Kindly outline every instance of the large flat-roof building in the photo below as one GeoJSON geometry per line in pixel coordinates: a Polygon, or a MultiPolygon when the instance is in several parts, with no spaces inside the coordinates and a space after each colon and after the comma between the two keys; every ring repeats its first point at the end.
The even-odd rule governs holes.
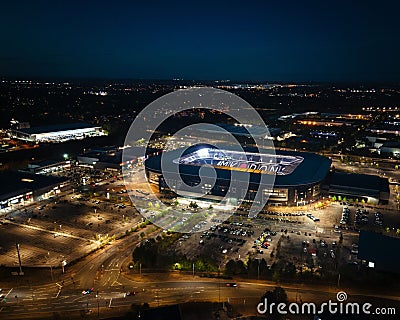
{"type": "Polygon", "coordinates": [[[57,173],[63,171],[67,171],[71,169],[71,161],[69,160],[62,160],[64,161],[56,160],[45,160],[41,161],[35,161],[28,164],[28,169],[27,171],[38,174],[50,174],[57,173]]]}
{"type": "Polygon", "coordinates": [[[378,152],[380,154],[392,156],[398,158],[400,158],[400,142],[394,141],[386,141],[379,147],[378,152]]]}
{"type": "Polygon", "coordinates": [[[84,138],[100,136],[105,135],[105,133],[100,126],[97,126],[82,122],[77,123],[63,124],[42,126],[27,128],[15,129],[8,129],[8,135],[13,138],[33,142],[64,142],[69,140],[84,139],[84,138]]]}
{"type": "Polygon", "coordinates": [[[364,200],[365,202],[379,204],[377,203],[387,204],[389,200],[390,191],[388,179],[373,175],[359,174],[340,172],[331,172],[328,176],[323,188],[332,196],[338,196],[345,197],[350,200],[351,199],[360,201],[364,200]]]}
{"type": "Polygon", "coordinates": [[[369,266],[381,271],[397,273],[400,273],[400,255],[396,254],[400,245],[400,239],[369,231],[361,230],[359,238],[358,258],[367,262],[369,266]]]}
{"type": "Polygon", "coordinates": [[[248,124],[235,124],[217,123],[216,125],[211,127],[206,127],[197,129],[198,131],[203,132],[220,135],[229,134],[237,137],[258,138],[268,138],[273,139],[280,134],[281,130],[280,128],[272,128],[264,127],[248,124]]]}
{"type": "Polygon", "coordinates": [[[79,165],[81,166],[99,170],[116,171],[120,171],[122,166],[122,151],[116,147],[111,147],[109,148],[99,148],[90,150],[77,156],[77,160],[79,165]]]}
{"type": "MultiPolygon", "coordinates": [[[[143,149],[139,147],[130,146],[124,149],[120,147],[114,146],[107,147],[93,148],[77,156],[77,161],[80,166],[87,167],[98,170],[115,171],[121,172],[123,166],[128,166],[139,161],[143,160],[144,157],[142,153],[143,149]],[[122,152],[129,153],[130,163],[124,163],[122,157],[122,152]]],[[[147,148],[146,155],[159,154],[161,150],[152,148],[147,148]]]]}
{"type": "Polygon", "coordinates": [[[31,202],[54,195],[60,192],[61,190],[66,184],[67,179],[62,177],[58,177],[43,175],[20,171],[6,171],[0,173],[0,208],[5,209],[15,205],[31,202]]]}

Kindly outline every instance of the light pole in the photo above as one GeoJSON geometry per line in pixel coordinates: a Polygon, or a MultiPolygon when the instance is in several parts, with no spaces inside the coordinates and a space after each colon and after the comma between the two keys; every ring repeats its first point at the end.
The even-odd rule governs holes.
{"type": "Polygon", "coordinates": [[[98,310],[97,314],[98,320],[99,318],[99,290],[97,290],[96,299],[97,297],[97,312],[98,310]]]}
{"type": "Polygon", "coordinates": [[[48,259],[50,266],[51,276],[52,282],[54,280],[53,277],[52,266],[50,258],[50,252],[48,252],[48,259]]]}
{"type": "Polygon", "coordinates": [[[65,268],[63,267],[65,267],[67,263],[66,260],[63,260],[61,263],[62,269],[62,273],[65,273],[65,268]]]}
{"type": "Polygon", "coordinates": [[[16,243],[17,254],[18,256],[19,265],[20,275],[23,275],[21,261],[19,247],[19,243],[16,243]]]}
{"type": "Polygon", "coordinates": [[[218,267],[218,301],[220,305],[220,264],[218,267]]]}

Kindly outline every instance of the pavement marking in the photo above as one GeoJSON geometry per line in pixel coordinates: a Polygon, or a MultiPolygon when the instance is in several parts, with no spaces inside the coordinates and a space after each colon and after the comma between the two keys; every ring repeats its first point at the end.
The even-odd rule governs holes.
{"type": "Polygon", "coordinates": [[[18,223],[7,219],[7,222],[10,224],[34,230],[41,231],[53,234],[57,234],[65,237],[82,240],[86,241],[90,241],[92,243],[97,243],[97,241],[90,239],[73,235],[57,231],[53,231],[43,228],[30,225],[27,225],[22,223],[18,223]]]}
{"type": "Polygon", "coordinates": [[[78,299],[82,299],[84,297],[80,297],[76,298],[73,300],[74,302],[80,300],[78,299]]]}
{"type": "Polygon", "coordinates": [[[8,298],[7,297],[11,292],[13,289],[12,287],[4,297],[4,298],[8,298]]]}
{"type": "Polygon", "coordinates": [[[116,280],[111,284],[111,286],[115,286],[122,285],[122,283],[121,283],[116,280]]]}

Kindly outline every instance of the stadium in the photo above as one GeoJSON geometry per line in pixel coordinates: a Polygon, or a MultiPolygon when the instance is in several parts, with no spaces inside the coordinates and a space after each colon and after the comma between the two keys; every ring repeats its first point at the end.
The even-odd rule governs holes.
{"type": "Polygon", "coordinates": [[[238,202],[252,202],[255,198],[257,191],[261,188],[263,202],[268,199],[267,204],[274,205],[290,206],[303,205],[317,200],[321,194],[321,184],[325,179],[329,172],[331,164],[331,159],[312,153],[277,150],[273,152],[266,150],[257,150],[250,148],[238,149],[231,147],[218,148],[207,144],[202,144],[190,147],[167,151],[162,154],[148,158],[145,162],[146,176],[149,182],[158,187],[159,192],[173,195],[177,194],[194,198],[201,198],[202,200],[219,201],[224,198],[230,188],[229,202],[233,205],[238,202]],[[192,187],[201,183],[203,190],[193,189],[188,193],[185,184],[192,187]],[[161,157],[163,157],[163,163],[167,163],[167,171],[161,169],[161,157]],[[168,169],[174,167],[178,168],[178,174],[168,169]],[[211,170],[216,173],[215,181],[211,177],[211,170]],[[267,175],[265,180],[273,182],[265,184],[262,175],[267,175]],[[207,172],[210,172],[210,179],[207,183],[207,172]],[[230,189],[231,180],[235,182],[230,189]],[[202,178],[200,179],[200,169],[202,178]],[[241,184],[246,187],[241,188],[241,184]]]}

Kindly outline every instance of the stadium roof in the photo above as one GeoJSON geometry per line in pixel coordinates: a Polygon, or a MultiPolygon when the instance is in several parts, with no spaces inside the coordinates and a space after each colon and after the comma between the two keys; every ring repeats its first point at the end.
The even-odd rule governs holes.
{"type": "Polygon", "coordinates": [[[26,128],[15,130],[16,131],[22,132],[26,134],[37,134],[55,132],[74,130],[99,127],[94,125],[82,122],[78,122],[80,123],[62,124],[50,125],[27,128],[26,128]]]}
{"type": "Polygon", "coordinates": [[[8,200],[9,198],[48,187],[67,181],[65,178],[42,175],[19,171],[7,171],[0,173],[0,181],[2,182],[0,185],[0,201],[8,200]]]}
{"type": "MultiPolygon", "coordinates": [[[[275,178],[275,187],[284,187],[313,184],[324,180],[330,169],[331,159],[313,153],[275,150],[276,155],[294,157],[302,157],[303,159],[294,169],[290,174],[281,175],[277,174],[275,178]]],[[[216,148],[209,145],[204,144],[191,147],[182,153],[185,148],[177,149],[172,151],[164,152],[163,157],[165,157],[164,161],[173,161],[180,157],[204,148],[216,148]]],[[[183,164],[179,165],[180,174],[190,176],[198,176],[201,165],[183,164]]],[[[146,167],[153,171],[161,173],[161,155],[151,157],[146,160],[146,167]]],[[[240,172],[239,170],[238,175],[242,181],[247,181],[250,173],[250,183],[259,183],[260,179],[260,172],[240,172]]],[[[218,179],[226,180],[230,180],[231,176],[231,172],[230,168],[214,168],[217,173],[218,179]]],[[[247,152],[255,152],[255,148],[243,148],[247,152]]],[[[239,150],[228,146],[224,150],[239,150]]],[[[272,153],[265,150],[261,152],[272,153]]]]}
{"type": "Polygon", "coordinates": [[[391,272],[400,273],[400,255],[397,253],[400,246],[400,239],[387,236],[369,231],[361,230],[360,233],[359,239],[358,258],[364,260],[375,263],[375,268],[379,270],[387,271],[391,272]]]}

